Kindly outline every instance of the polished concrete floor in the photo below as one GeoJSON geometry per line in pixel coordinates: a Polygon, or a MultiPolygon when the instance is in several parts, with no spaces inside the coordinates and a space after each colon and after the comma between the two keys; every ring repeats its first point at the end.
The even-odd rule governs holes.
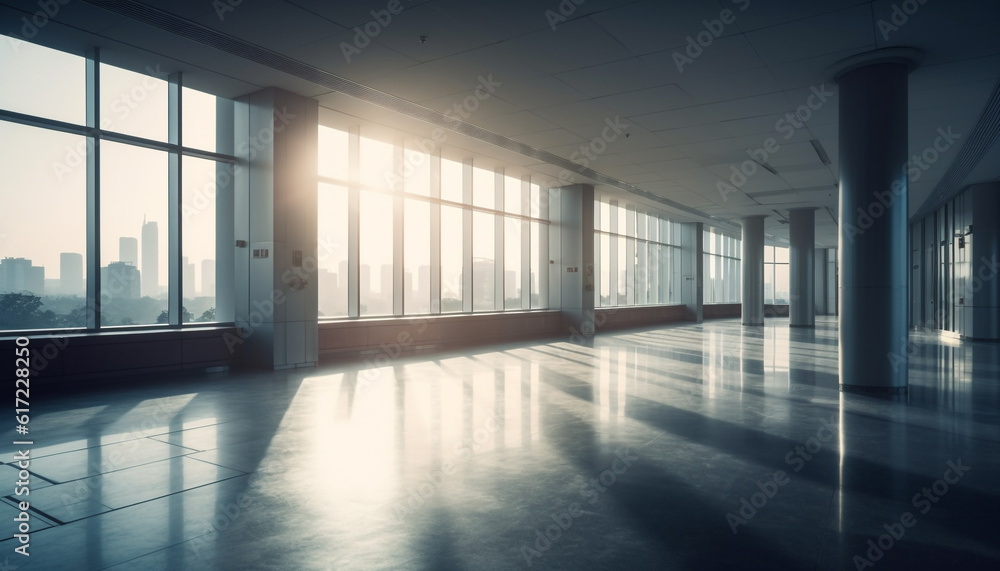
{"type": "Polygon", "coordinates": [[[360,362],[305,371],[189,377],[67,395],[39,386],[32,395],[30,496],[17,498],[12,447],[5,444],[0,472],[7,480],[0,511],[5,533],[0,569],[868,569],[995,569],[1000,561],[1000,345],[943,341],[935,335],[912,333],[910,355],[895,356],[910,371],[911,393],[904,402],[838,393],[836,323],[822,318],[814,331],[788,328],[786,319],[772,319],[762,328],[746,328],[730,320],[600,335],[591,346],[562,342],[510,345],[423,358],[377,358],[378,369],[360,362]],[[29,558],[15,553],[16,499],[31,501],[29,558]]]}

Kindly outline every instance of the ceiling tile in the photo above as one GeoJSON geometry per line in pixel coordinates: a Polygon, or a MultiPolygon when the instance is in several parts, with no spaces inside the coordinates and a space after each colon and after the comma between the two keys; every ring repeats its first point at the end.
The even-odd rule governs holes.
{"type": "Polygon", "coordinates": [[[613,94],[646,89],[661,85],[666,82],[653,72],[641,61],[635,57],[626,59],[574,70],[555,75],[555,77],[581,92],[591,97],[599,97],[613,94]]]}
{"type": "Polygon", "coordinates": [[[505,41],[500,45],[546,73],[553,74],[627,58],[631,55],[621,44],[588,19],[577,19],[558,26],[557,30],[544,29],[505,41]]]}
{"type": "Polygon", "coordinates": [[[875,40],[869,5],[867,3],[838,11],[746,33],[755,51],[766,64],[771,65],[859,48],[874,48],[875,40]]]}

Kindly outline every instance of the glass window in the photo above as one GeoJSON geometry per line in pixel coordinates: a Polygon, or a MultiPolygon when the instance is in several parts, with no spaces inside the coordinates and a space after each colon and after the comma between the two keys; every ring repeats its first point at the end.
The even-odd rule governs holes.
{"type": "MultiPolygon", "coordinates": [[[[143,325],[169,322],[167,311],[168,263],[168,156],[166,152],[105,141],[101,148],[101,272],[102,326],[143,325]]],[[[191,320],[191,313],[185,307],[181,314],[186,322],[191,320]]]]}
{"type": "Polygon", "coordinates": [[[450,206],[441,206],[441,313],[459,312],[463,311],[463,273],[464,214],[462,208],[450,206]]]}
{"type": "Polygon", "coordinates": [[[442,178],[441,199],[461,203],[464,195],[463,185],[464,175],[463,177],[464,165],[460,162],[445,159],[441,159],[441,180],[442,178]]]}
{"type": "Polygon", "coordinates": [[[393,196],[373,191],[360,191],[359,224],[359,271],[359,303],[360,315],[391,315],[393,311],[393,245],[394,237],[393,212],[393,196]]]}
{"type": "Polygon", "coordinates": [[[495,207],[496,191],[496,176],[493,171],[484,169],[477,167],[473,167],[473,204],[479,207],[492,209],[495,207]]]}
{"type": "Polygon", "coordinates": [[[424,201],[406,198],[404,212],[404,254],[405,266],[403,286],[404,300],[404,311],[406,315],[425,314],[430,312],[431,287],[430,282],[431,271],[430,246],[430,204],[424,201]]]}
{"type": "Polygon", "coordinates": [[[8,88],[0,89],[0,108],[31,115],[82,125],[86,123],[86,62],[85,58],[8,37],[2,37],[3,47],[0,51],[0,76],[8,88]]]}
{"type": "Polygon", "coordinates": [[[523,211],[522,184],[520,179],[509,176],[503,177],[504,185],[504,210],[509,213],[517,214],[521,214],[523,211]]]}
{"type": "Polygon", "coordinates": [[[547,190],[544,194],[538,184],[530,184],[530,216],[536,218],[541,218],[541,213],[542,207],[541,200],[546,199],[548,195],[547,190]]]}
{"type": "Polygon", "coordinates": [[[548,272],[548,259],[543,255],[543,248],[546,248],[548,239],[548,227],[533,220],[530,231],[531,253],[530,268],[531,274],[530,279],[531,287],[530,308],[548,308],[548,298],[541,296],[543,279],[547,284],[548,272]]]}
{"type": "Polygon", "coordinates": [[[217,152],[216,133],[217,100],[216,96],[184,87],[182,91],[182,140],[183,146],[217,152]]]}
{"type": "Polygon", "coordinates": [[[521,264],[522,260],[521,249],[521,242],[522,220],[511,217],[504,217],[504,309],[521,309],[521,264]]]}
{"type": "Polygon", "coordinates": [[[473,311],[494,311],[495,287],[495,218],[493,213],[473,212],[473,267],[472,271],[473,311]]]}
{"type": "Polygon", "coordinates": [[[0,196],[0,329],[24,329],[86,326],[87,309],[85,287],[86,275],[86,167],[82,163],[64,164],[68,153],[86,152],[86,141],[83,137],[0,121],[0,165],[5,189],[0,196]]]}
{"type": "MultiPolygon", "coordinates": [[[[631,288],[628,284],[628,278],[630,262],[627,256],[627,251],[626,238],[619,236],[617,239],[617,245],[618,267],[614,269],[618,272],[616,279],[618,285],[617,298],[614,305],[627,305],[629,295],[631,288]]],[[[624,208],[619,210],[624,213],[624,208]]]]}
{"type": "Polygon", "coordinates": [[[346,131],[320,126],[318,144],[318,172],[320,176],[346,181],[349,179],[349,133],[346,131]]]}
{"type": "Polygon", "coordinates": [[[789,249],[784,247],[774,247],[774,259],[775,263],[789,263],[789,249]]]}
{"type": "Polygon", "coordinates": [[[348,316],[348,191],[346,187],[321,183],[318,188],[318,262],[317,266],[318,294],[318,308],[320,317],[343,317],[348,316]]]}
{"type": "Polygon", "coordinates": [[[361,136],[360,143],[360,160],[361,182],[372,187],[390,191],[395,187],[394,148],[392,144],[361,136]]]}
{"type": "Polygon", "coordinates": [[[610,245],[611,241],[611,237],[606,234],[601,234],[600,256],[599,279],[599,286],[601,306],[608,306],[612,305],[611,290],[613,270],[610,257],[611,249],[610,245]]]}
{"type": "Polygon", "coordinates": [[[406,149],[404,153],[403,178],[403,187],[405,192],[425,196],[430,196],[430,192],[431,156],[425,153],[411,149],[406,149]]]}
{"type": "Polygon", "coordinates": [[[168,136],[168,85],[165,72],[158,77],[126,70],[105,64],[101,64],[101,92],[100,96],[101,128],[111,131],[159,141],[166,141],[168,136]]]}
{"type": "Polygon", "coordinates": [[[183,302],[189,322],[216,322],[216,176],[218,167],[226,167],[213,161],[184,156],[182,174],[183,178],[182,193],[182,226],[184,237],[182,241],[184,265],[183,270],[183,302]]]}

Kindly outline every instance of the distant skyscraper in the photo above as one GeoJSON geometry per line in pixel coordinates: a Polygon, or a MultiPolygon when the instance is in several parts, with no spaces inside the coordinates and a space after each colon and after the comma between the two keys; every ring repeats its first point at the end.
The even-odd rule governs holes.
{"type": "Polygon", "coordinates": [[[118,261],[129,263],[137,268],[139,267],[138,250],[138,240],[133,237],[119,237],[119,254],[118,261]]]}
{"type": "Polygon", "coordinates": [[[78,296],[82,297],[85,296],[83,277],[83,256],[78,253],[60,253],[60,285],[59,292],[64,295],[78,296]]]}
{"type": "Polygon", "coordinates": [[[44,266],[33,266],[30,259],[9,257],[0,260],[0,293],[19,293],[28,292],[40,296],[45,294],[44,266]]]}
{"type": "Polygon", "coordinates": [[[204,296],[214,297],[216,293],[215,276],[216,278],[216,267],[215,260],[203,260],[201,263],[201,295],[204,296]]]}
{"type": "Polygon", "coordinates": [[[189,263],[187,257],[183,257],[183,286],[182,295],[188,299],[196,297],[195,278],[195,263],[189,263]]]}
{"type": "Polygon", "coordinates": [[[144,219],[142,229],[142,249],[141,272],[143,277],[141,295],[156,298],[159,296],[158,262],[158,232],[157,223],[152,221],[148,222],[144,219]]]}
{"type": "Polygon", "coordinates": [[[107,267],[101,268],[101,280],[102,298],[139,299],[141,286],[140,273],[136,266],[119,261],[110,263],[107,267]]]}

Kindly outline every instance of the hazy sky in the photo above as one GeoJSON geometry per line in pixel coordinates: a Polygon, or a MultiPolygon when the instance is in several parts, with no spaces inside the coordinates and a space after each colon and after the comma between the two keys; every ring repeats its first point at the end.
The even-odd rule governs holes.
{"type": "MultiPolygon", "coordinates": [[[[45,267],[46,279],[58,278],[60,252],[86,253],[86,139],[82,137],[0,121],[0,257],[23,257],[45,267]]],[[[140,268],[142,218],[159,223],[159,282],[167,284],[167,153],[104,141],[102,145],[102,231],[101,266],[119,259],[118,238],[124,236],[140,239],[140,268]]],[[[21,42],[0,41],[0,108],[81,124],[85,121],[85,58],[21,42]]],[[[101,126],[108,130],[164,141],[167,136],[167,82],[102,64],[101,126]]],[[[214,206],[204,207],[204,198],[214,195],[215,163],[185,158],[183,184],[185,203],[192,207],[185,219],[185,255],[195,264],[200,288],[201,259],[215,259],[214,206]],[[200,191],[202,200],[194,201],[200,191]]],[[[184,144],[215,151],[215,97],[184,89],[184,144]]]]}

